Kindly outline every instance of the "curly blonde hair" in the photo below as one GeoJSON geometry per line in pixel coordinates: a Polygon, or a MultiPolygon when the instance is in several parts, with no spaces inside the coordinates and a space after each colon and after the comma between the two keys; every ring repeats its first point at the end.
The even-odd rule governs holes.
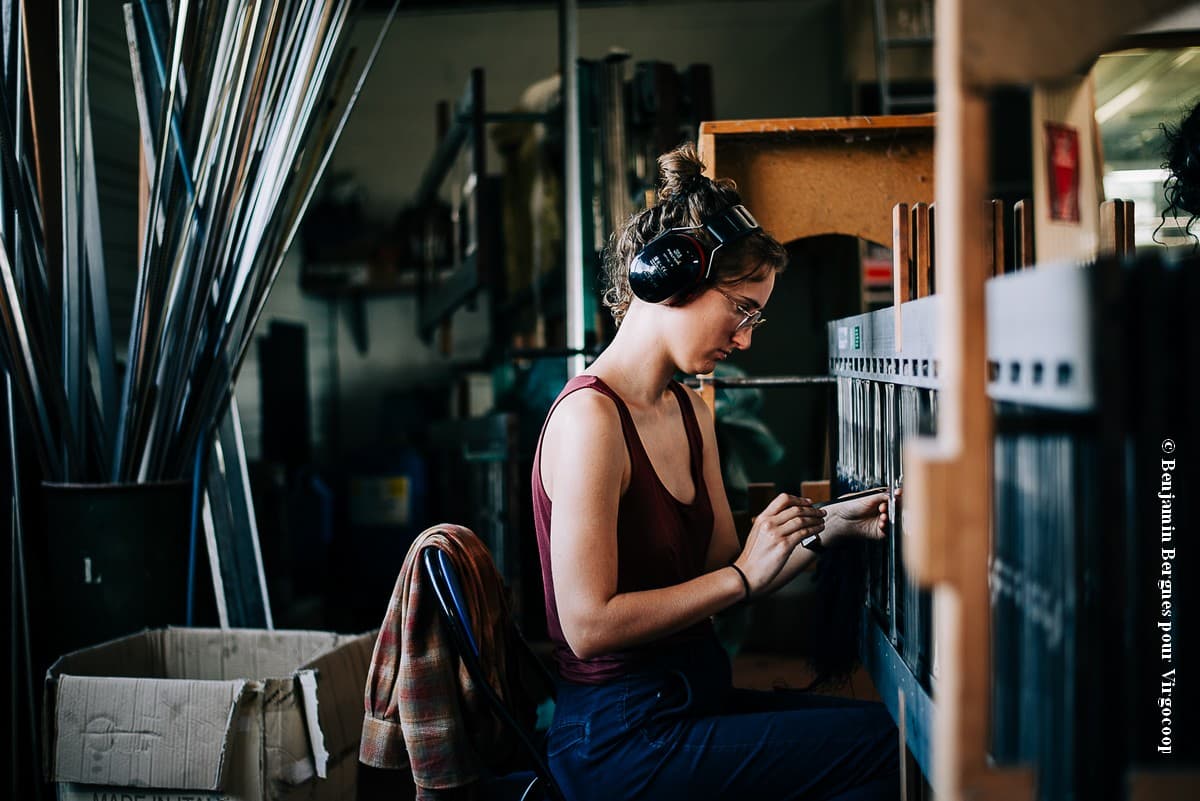
{"type": "MultiPolygon", "coordinates": [[[[603,265],[605,284],[603,303],[610,311],[616,324],[620,325],[634,297],[628,278],[632,258],[653,238],[668,229],[700,226],[704,221],[741,202],[735,183],[728,179],[710,179],[703,175],[704,166],[693,144],[687,143],[657,158],[661,180],[656,204],[631,216],[621,228],[613,233],[605,250],[603,265]]],[[[761,229],[725,246],[708,279],[689,293],[672,301],[672,305],[685,305],[711,286],[733,284],[772,271],[781,272],[787,264],[787,255],[782,245],[761,229]]]]}

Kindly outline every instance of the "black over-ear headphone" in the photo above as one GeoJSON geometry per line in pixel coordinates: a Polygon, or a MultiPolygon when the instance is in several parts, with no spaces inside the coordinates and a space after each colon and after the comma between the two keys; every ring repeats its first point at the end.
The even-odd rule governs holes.
{"type": "Polygon", "coordinates": [[[634,256],[629,269],[629,282],[635,297],[650,303],[660,303],[676,297],[694,288],[709,277],[715,253],[724,245],[742,238],[760,229],[759,224],[743,205],[738,204],[704,220],[700,226],[668,229],[651,240],[634,256]],[[712,247],[694,232],[705,230],[716,244],[712,247]]]}

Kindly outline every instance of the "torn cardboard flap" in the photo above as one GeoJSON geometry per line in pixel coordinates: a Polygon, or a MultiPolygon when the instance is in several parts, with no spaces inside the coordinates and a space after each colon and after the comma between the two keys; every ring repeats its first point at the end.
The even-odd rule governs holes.
{"type": "MultiPolygon", "coordinates": [[[[314,711],[323,735],[330,765],[338,764],[347,758],[357,764],[363,723],[364,691],[375,643],[375,632],[355,638],[321,655],[305,666],[316,673],[319,704],[314,711]]],[[[311,714],[306,706],[306,715],[311,714]]]]}
{"type": "Polygon", "coordinates": [[[120,786],[215,790],[219,788],[230,723],[248,683],[244,681],[223,682],[62,676],[58,682],[55,749],[55,780],[120,786]]]}
{"type": "MultiPolygon", "coordinates": [[[[362,722],[362,698],[374,635],[347,636],[321,632],[189,629],[167,629],[144,632],[61,657],[48,673],[46,687],[50,778],[55,782],[94,786],[218,791],[238,799],[271,798],[312,782],[331,790],[352,782],[362,722]]],[[[311,797],[334,798],[323,789],[311,797]]]]}
{"type": "Polygon", "coordinates": [[[301,689],[303,701],[303,709],[316,775],[323,779],[327,777],[327,767],[329,754],[325,746],[324,736],[320,726],[318,714],[317,675],[313,669],[299,671],[297,676],[301,689]]]}
{"type": "Polygon", "coordinates": [[[304,720],[303,703],[298,679],[294,675],[281,679],[270,679],[265,683],[261,697],[261,713],[263,726],[262,749],[268,773],[273,779],[288,785],[302,784],[318,775],[308,730],[304,720]]]}

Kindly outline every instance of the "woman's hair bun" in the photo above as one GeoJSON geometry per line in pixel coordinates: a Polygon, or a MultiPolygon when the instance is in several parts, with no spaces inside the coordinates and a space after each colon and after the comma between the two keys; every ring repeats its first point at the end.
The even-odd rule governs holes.
{"type": "Polygon", "coordinates": [[[659,193],[659,199],[664,202],[672,199],[689,195],[701,190],[710,181],[703,175],[704,165],[697,152],[694,144],[688,143],[658,157],[658,165],[661,178],[659,193]]]}

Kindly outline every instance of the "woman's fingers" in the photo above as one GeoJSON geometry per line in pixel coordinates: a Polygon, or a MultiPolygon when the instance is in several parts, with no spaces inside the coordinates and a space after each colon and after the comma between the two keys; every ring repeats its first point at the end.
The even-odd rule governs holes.
{"type": "Polygon", "coordinates": [[[822,510],[801,506],[791,506],[767,518],[762,519],[762,523],[766,529],[782,536],[787,536],[793,534],[799,529],[824,524],[825,515],[822,510]]]}
{"type": "Polygon", "coordinates": [[[760,515],[767,516],[781,512],[788,508],[793,507],[813,508],[813,501],[805,497],[784,493],[780,493],[764,508],[760,515]]]}
{"type": "Polygon", "coordinates": [[[767,505],[759,515],[759,517],[770,516],[779,513],[794,503],[794,497],[786,493],[780,493],[767,505]]]}
{"type": "Polygon", "coordinates": [[[824,530],[825,526],[824,517],[817,515],[802,514],[804,515],[798,515],[789,520],[786,529],[787,536],[791,538],[808,536],[814,533],[818,533],[824,530]]]}

